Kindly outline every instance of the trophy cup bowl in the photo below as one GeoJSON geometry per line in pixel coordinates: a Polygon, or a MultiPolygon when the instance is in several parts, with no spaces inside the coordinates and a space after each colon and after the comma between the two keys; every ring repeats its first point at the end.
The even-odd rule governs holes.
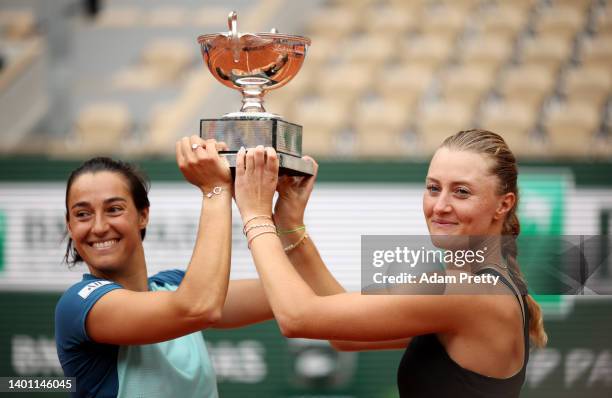
{"type": "Polygon", "coordinates": [[[200,136],[205,139],[214,139],[225,142],[228,146],[228,150],[222,152],[227,158],[231,167],[235,167],[236,154],[241,146],[248,148],[260,145],[273,147],[278,153],[281,174],[296,175],[312,175],[314,171],[312,163],[302,159],[302,127],[284,120],[278,115],[266,112],[263,106],[263,97],[267,91],[281,87],[289,82],[299,71],[303,63],[310,40],[304,37],[277,33],[273,31],[268,33],[237,33],[237,16],[235,12],[231,12],[228,17],[229,32],[200,35],[198,39],[204,61],[212,74],[219,82],[228,87],[240,91],[242,95],[242,106],[239,112],[228,113],[217,119],[200,119],[200,136]]]}

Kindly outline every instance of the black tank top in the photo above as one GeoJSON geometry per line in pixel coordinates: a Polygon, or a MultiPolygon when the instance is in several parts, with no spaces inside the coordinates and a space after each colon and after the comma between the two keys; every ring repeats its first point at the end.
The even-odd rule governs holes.
{"type": "Polygon", "coordinates": [[[516,289],[500,273],[493,269],[487,268],[475,274],[491,274],[495,276],[499,276],[501,281],[512,290],[519,301],[520,306],[522,297],[524,303],[521,307],[524,317],[524,361],[523,366],[518,373],[506,379],[500,379],[486,376],[463,368],[451,358],[434,333],[413,337],[404,353],[398,369],[397,380],[400,397],[431,397],[442,398],[446,397],[459,398],[463,397],[478,398],[492,397],[501,398],[518,398],[525,379],[526,368],[529,357],[529,312],[523,296],[519,296],[516,289]]]}

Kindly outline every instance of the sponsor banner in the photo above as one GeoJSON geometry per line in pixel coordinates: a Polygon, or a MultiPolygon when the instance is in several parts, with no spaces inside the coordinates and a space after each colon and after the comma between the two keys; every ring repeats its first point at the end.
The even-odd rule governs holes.
{"type": "MultiPolygon", "coordinates": [[[[283,338],[274,321],[233,330],[208,330],[204,332],[218,379],[220,397],[257,397],[276,398],[319,397],[388,398],[397,397],[396,374],[402,351],[361,352],[340,353],[333,350],[326,341],[283,338]]],[[[525,383],[521,397],[554,398],[586,397],[593,398],[608,398],[612,387],[612,346],[610,342],[612,302],[608,297],[569,297],[576,302],[565,319],[547,320],[545,326],[550,339],[546,349],[531,351],[525,383]]],[[[3,326],[0,332],[0,375],[5,377],[30,376],[53,377],[62,375],[56,352],[53,330],[53,312],[60,293],[32,293],[0,292],[0,320],[3,326]]]]}

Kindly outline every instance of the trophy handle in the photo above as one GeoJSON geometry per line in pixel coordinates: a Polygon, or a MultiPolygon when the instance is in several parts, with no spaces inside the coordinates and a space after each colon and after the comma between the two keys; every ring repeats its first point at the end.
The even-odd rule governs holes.
{"type": "Polygon", "coordinates": [[[241,50],[240,45],[239,34],[237,28],[237,14],[235,11],[231,11],[228,16],[228,23],[229,33],[231,44],[233,59],[236,63],[240,61],[240,56],[241,50]]]}

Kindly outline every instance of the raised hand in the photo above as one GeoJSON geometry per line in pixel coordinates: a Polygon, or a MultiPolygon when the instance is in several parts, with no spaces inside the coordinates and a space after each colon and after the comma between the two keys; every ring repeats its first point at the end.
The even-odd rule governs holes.
{"type": "Polygon", "coordinates": [[[247,151],[243,148],[237,153],[236,166],[235,193],[236,203],[240,211],[243,223],[255,216],[271,216],[272,212],[272,203],[278,180],[279,161],[275,150],[269,147],[265,148],[260,145],[247,151]]]}
{"type": "Polygon", "coordinates": [[[277,188],[279,195],[274,208],[274,221],[278,228],[284,230],[295,228],[304,224],[304,215],[306,207],[314,186],[318,170],[318,165],[314,159],[308,156],[304,156],[303,158],[313,163],[314,173],[312,176],[302,176],[298,177],[294,176],[283,176],[279,177],[277,188]]]}
{"type": "Polygon", "coordinates": [[[194,135],[190,137],[184,137],[176,143],[176,157],[178,166],[187,181],[199,188],[205,193],[209,193],[216,187],[220,187],[232,190],[232,179],[229,165],[226,159],[218,154],[218,150],[223,150],[227,146],[223,143],[219,143],[212,139],[205,141],[198,136],[194,135]]]}

